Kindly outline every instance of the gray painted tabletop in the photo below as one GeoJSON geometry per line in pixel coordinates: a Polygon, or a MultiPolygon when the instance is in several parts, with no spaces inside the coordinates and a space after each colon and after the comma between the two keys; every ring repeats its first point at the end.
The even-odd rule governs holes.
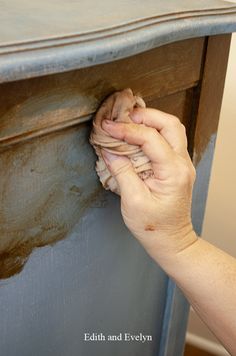
{"type": "Polygon", "coordinates": [[[172,42],[188,38],[224,33],[236,32],[236,4],[229,1],[213,0],[147,0],[143,1],[131,0],[122,0],[118,1],[104,0],[98,3],[92,0],[83,1],[79,0],[56,0],[39,0],[0,0],[0,82],[10,81],[66,71],[107,62],[126,57],[172,42]]]}

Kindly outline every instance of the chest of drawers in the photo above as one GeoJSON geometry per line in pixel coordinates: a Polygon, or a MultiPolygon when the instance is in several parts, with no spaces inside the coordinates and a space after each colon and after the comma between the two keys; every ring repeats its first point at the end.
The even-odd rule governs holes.
{"type": "Polygon", "coordinates": [[[182,294],[159,267],[153,263],[125,228],[120,215],[118,197],[102,189],[94,170],[95,156],[88,142],[92,116],[102,99],[114,91],[129,87],[144,98],[148,106],[158,108],[178,116],[186,126],[190,153],[197,168],[198,175],[193,202],[193,220],[196,230],[200,234],[223,90],[231,33],[236,30],[236,5],[226,1],[214,0],[169,1],[125,2],[102,1],[99,5],[92,1],[20,1],[1,2],[0,47],[0,287],[0,340],[1,356],[31,355],[44,356],[157,355],[182,355],[188,310],[188,305],[182,294]],[[116,342],[102,341],[84,341],[85,334],[121,335],[122,340],[116,342]],[[125,342],[125,333],[151,335],[152,341],[140,342],[125,342]]]}

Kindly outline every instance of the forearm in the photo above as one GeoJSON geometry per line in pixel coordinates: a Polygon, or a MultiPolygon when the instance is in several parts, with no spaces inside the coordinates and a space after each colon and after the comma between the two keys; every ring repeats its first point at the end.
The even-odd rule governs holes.
{"type": "Polygon", "coordinates": [[[166,271],[182,290],[188,299],[190,303],[202,319],[219,339],[232,355],[236,355],[236,263],[235,259],[202,239],[198,239],[186,248],[170,257],[163,257],[159,258],[158,254],[153,253],[152,256],[166,271]]]}

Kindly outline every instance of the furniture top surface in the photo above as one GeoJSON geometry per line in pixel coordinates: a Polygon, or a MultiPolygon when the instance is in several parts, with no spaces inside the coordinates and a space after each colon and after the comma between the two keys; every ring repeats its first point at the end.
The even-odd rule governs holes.
{"type": "Polygon", "coordinates": [[[97,2],[90,0],[59,0],[55,1],[41,0],[0,0],[0,46],[31,41],[38,41],[57,37],[72,36],[78,34],[84,34],[124,25],[131,22],[147,18],[162,17],[169,15],[173,18],[177,18],[182,15],[195,16],[196,12],[203,12],[209,10],[222,10],[236,8],[234,4],[226,1],[214,0],[147,0],[143,1],[129,0],[122,0],[116,1],[108,0],[104,0],[97,2]]]}
{"type": "Polygon", "coordinates": [[[103,0],[98,3],[91,0],[0,0],[0,82],[29,78],[36,76],[61,72],[107,62],[133,55],[164,44],[188,38],[232,32],[236,31],[236,4],[229,1],[217,0],[147,0],[143,1],[129,0],[103,0]]]}

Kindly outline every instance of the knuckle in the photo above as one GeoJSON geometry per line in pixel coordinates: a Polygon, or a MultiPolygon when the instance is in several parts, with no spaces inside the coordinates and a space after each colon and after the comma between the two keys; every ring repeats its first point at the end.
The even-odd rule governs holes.
{"type": "Polygon", "coordinates": [[[142,136],[143,132],[144,131],[146,126],[142,124],[138,125],[137,124],[133,124],[119,123],[121,129],[122,135],[122,140],[127,141],[129,141],[130,138],[137,137],[137,138],[142,136]]]}
{"type": "Polygon", "coordinates": [[[180,186],[192,185],[194,181],[196,176],[196,172],[195,169],[192,164],[184,163],[181,162],[181,164],[179,164],[177,178],[178,178],[178,182],[180,186]]]}
{"type": "Polygon", "coordinates": [[[129,129],[128,125],[122,124],[120,124],[120,130],[122,135],[121,139],[125,141],[127,141],[129,138],[130,133],[130,129],[129,129]]]}
{"type": "Polygon", "coordinates": [[[180,123],[180,126],[184,133],[186,134],[186,128],[184,124],[180,123]]]}
{"type": "Polygon", "coordinates": [[[155,140],[156,136],[156,134],[157,134],[155,129],[153,128],[145,128],[145,136],[144,138],[145,142],[149,142],[155,140]]]}
{"type": "Polygon", "coordinates": [[[171,115],[169,116],[170,122],[170,124],[174,126],[178,126],[182,125],[180,119],[177,117],[173,115],[171,115]]]}

